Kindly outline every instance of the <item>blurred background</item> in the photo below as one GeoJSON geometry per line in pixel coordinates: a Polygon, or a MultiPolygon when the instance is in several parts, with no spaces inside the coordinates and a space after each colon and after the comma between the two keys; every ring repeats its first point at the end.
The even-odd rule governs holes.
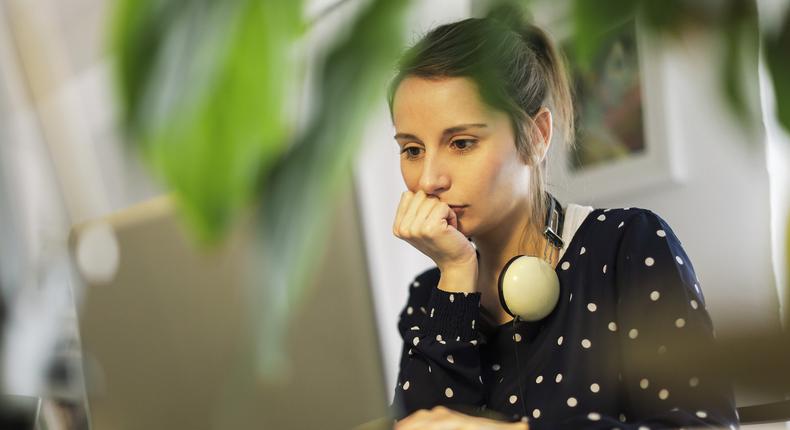
{"type": "MultiPolygon", "coordinates": [[[[0,394],[0,428],[217,428],[257,426],[276,428],[348,428],[384,416],[395,386],[402,342],[395,326],[413,277],[434,263],[390,232],[403,184],[384,92],[398,53],[436,25],[486,13],[494,1],[438,0],[177,1],[173,0],[0,0],[0,394]]],[[[580,119],[578,149],[566,154],[555,143],[549,156],[550,189],[563,204],[650,208],[669,222],[693,262],[718,338],[749,354],[731,362],[738,406],[773,405],[764,419],[783,429],[790,417],[786,338],[790,218],[790,7],[786,0],[666,1],[599,1],[518,1],[563,46],[572,65],[580,119]],[[749,379],[761,365],[767,374],[749,379]],[[755,347],[742,339],[763,339],[755,347]]]]}

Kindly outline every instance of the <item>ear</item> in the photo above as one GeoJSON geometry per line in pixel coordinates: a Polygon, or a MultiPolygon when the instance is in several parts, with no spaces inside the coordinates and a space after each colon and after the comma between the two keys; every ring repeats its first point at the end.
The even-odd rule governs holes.
{"type": "Polygon", "coordinates": [[[533,118],[535,126],[533,129],[533,141],[536,145],[538,150],[536,154],[536,162],[538,163],[542,162],[548,152],[552,140],[553,120],[552,115],[549,109],[544,106],[542,106],[533,118]]]}

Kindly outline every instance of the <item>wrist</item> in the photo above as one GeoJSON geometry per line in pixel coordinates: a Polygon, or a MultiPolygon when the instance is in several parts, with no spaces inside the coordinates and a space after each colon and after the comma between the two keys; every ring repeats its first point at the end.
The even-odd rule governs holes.
{"type": "Polygon", "coordinates": [[[437,288],[444,291],[453,292],[477,292],[478,267],[475,260],[474,264],[464,264],[439,267],[441,275],[437,288]]]}

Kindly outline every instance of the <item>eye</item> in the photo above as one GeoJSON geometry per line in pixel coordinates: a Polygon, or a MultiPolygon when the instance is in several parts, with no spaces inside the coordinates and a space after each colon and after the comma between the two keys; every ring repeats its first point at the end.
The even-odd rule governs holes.
{"type": "Polygon", "coordinates": [[[421,149],[421,148],[415,146],[411,146],[402,149],[400,154],[405,154],[407,159],[412,159],[417,158],[421,149]],[[416,150],[418,152],[411,152],[412,150],[416,150]]]}
{"type": "MultiPolygon", "coordinates": [[[[477,139],[457,139],[449,142],[450,145],[455,147],[458,152],[465,152],[470,150],[473,145],[477,143],[477,139]]],[[[423,148],[415,146],[404,147],[399,153],[404,154],[406,159],[411,160],[418,158],[423,148]]]]}
{"type": "Polygon", "coordinates": [[[455,145],[461,151],[465,151],[470,149],[470,147],[474,145],[477,141],[473,139],[458,139],[451,142],[451,144],[455,145]],[[462,144],[460,148],[459,143],[462,144]]]}

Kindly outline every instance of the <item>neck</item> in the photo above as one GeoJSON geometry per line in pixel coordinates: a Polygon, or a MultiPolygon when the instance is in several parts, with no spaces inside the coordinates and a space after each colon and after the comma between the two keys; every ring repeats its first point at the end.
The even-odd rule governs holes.
{"type": "MultiPolygon", "coordinates": [[[[543,259],[547,240],[543,234],[543,225],[537,226],[530,222],[529,207],[522,206],[515,209],[512,215],[505,218],[508,222],[501,223],[495,228],[472,239],[475,244],[479,253],[478,266],[478,289],[482,294],[482,306],[495,318],[497,325],[509,321],[510,317],[500,306],[497,281],[501,271],[509,260],[518,255],[532,255],[543,259]]],[[[557,256],[554,251],[550,264],[554,267],[557,256]]]]}
{"type": "Polygon", "coordinates": [[[515,209],[512,215],[505,218],[510,222],[503,222],[493,229],[479,236],[474,237],[473,240],[479,253],[478,271],[482,284],[485,288],[496,290],[496,280],[505,264],[513,257],[517,255],[531,255],[543,257],[546,240],[542,233],[543,226],[537,226],[530,222],[529,209],[523,205],[515,209]]]}

